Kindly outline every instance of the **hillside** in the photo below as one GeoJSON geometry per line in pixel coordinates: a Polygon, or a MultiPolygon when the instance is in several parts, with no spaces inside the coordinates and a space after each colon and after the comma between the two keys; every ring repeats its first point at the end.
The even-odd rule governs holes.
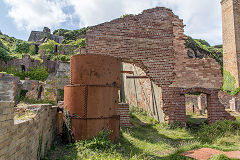
{"type": "MultiPolygon", "coordinates": [[[[0,57],[5,61],[7,61],[14,57],[16,57],[20,58],[24,54],[29,54],[31,55],[33,59],[39,59],[41,55],[35,53],[34,48],[31,47],[31,43],[11,37],[0,32],[0,57]]],[[[191,58],[204,58],[211,57],[215,59],[222,67],[223,65],[222,46],[218,46],[214,47],[209,45],[209,43],[204,40],[198,39],[194,39],[188,35],[188,39],[186,41],[186,46],[188,49],[188,56],[191,58]]],[[[75,47],[74,53],[76,53],[78,48],[86,46],[86,42],[85,38],[86,34],[86,30],[89,28],[81,28],[83,29],[74,30],[58,29],[53,32],[54,35],[63,36],[64,38],[62,44],[55,43],[51,41],[42,44],[42,48],[46,49],[50,54],[54,48],[54,45],[68,45],[73,46],[74,49],[75,47]]],[[[59,60],[64,59],[60,56],[58,55],[50,55],[51,54],[48,55],[51,60],[59,60]]],[[[69,56],[71,56],[71,53],[66,59],[66,56],[65,60],[69,60],[69,56]]]]}
{"type": "Polygon", "coordinates": [[[2,34],[0,31],[0,56],[5,62],[10,60],[11,59],[15,57],[14,54],[16,53],[15,51],[17,44],[24,42],[24,41],[17,39],[13,37],[9,37],[8,35],[2,34]]]}
{"type": "Polygon", "coordinates": [[[53,30],[53,34],[59,36],[63,36],[64,38],[63,42],[61,43],[66,44],[73,44],[80,41],[84,41],[85,44],[85,42],[86,32],[88,28],[82,28],[78,30],[70,30],[62,29],[58,29],[54,31],[53,30]]]}
{"type": "Polygon", "coordinates": [[[222,68],[223,66],[223,52],[222,45],[214,46],[210,46],[210,44],[204,40],[198,39],[194,39],[191,37],[189,35],[187,41],[186,39],[186,44],[185,44],[188,49],[188,56],[191,58],[198,58],[203,59],[201,58],[206,58],[210,57],[215,59],[221,66],[222,68]]]}

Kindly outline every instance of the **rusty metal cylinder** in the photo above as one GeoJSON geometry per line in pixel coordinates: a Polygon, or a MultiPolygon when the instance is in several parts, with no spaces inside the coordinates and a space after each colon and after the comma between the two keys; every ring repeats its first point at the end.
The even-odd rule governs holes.
{"type": "Polygon", "coordinates": [[[118,87],[106,86],[80,85],[69,85],[64,87],[64,102],[66,106],[70,113],[78,116],[81,118],[93,118],[110,117],[114,115],[117,115],[118,99],[118,87]]]}
{"type": "Polygon", "coordinates": [[[70,66],[70,83],[73,84],[77,84],[98,85],[115,85],[120,86],[121,83],[120,78],[120,61],[117,59],[113,57],[102,55],[97,55],[87,54],[85,55],[75,55],[71,57],[70,66]]]}
{"type": "Polygon", "coordinates": [[[119,116],[117,116],[118,102],[118,92],[120,84],[120,62],[119,60],[109,56],[86,54],[88,55],[76,55],[71,57],[70,67],[70,77],[71,85],[64,86],[64,105],[65,109],[69,111],[71,118],[72,131],[73,131],[75,140],[81,140],[86,139],[90,137],[96,136],[100,131],[104,129],[108,129],[112,131],[112,133],[110,136],[111,140],[115,140],[119,134],[119,116]]]}

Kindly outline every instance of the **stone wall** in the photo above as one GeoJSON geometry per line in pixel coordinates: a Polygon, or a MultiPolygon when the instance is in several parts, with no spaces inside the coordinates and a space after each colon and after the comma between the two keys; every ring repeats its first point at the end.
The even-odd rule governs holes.
{"type": "Polygon", "coordinates": [[[8,102],[0,102],[0,160],[36,160],[43,156],[50,147],[54,138],[55,134],[55,130],[57,113],[57,108],[49,105],[39,105],[31,106],[37,109],[37,116],[33,119],[21,122],[14,121],[13,102],[8,102]]]}
{"type": "Polygon", "coordinates": [[[6,67],[10,67],[12,66],[17,67],[15,68],[21,72],[22,71],[30,71],[28,70],[32,67],[35,67],[39,65],[40,65],[40,61],[38,60],[32,60],[29,55],[23,55],[23,58],[21,59],[15,59],[8,61],[6,65],[4,66],[6,67]]]}
{"type": "MultiPolygon", "coordinates": [[[[121,18],[92,27],[88,30],[86,36],[87,41],[86,54],[105,54],[120,58],[125,62],[130,62],[141,68],[146,74],[159,88],[160,92],[159,91],[158,103],[165,116],[164,119],[169,122],[179,121],[185,123],[186,121],[186,111],[184,94],[191,89],[208,89],[211,94],[216,94],[220,91],[222,84],[222,78],[220,66],[215,60],[210,58],[206,59],[192,59],[188,57],[185,45],[186,36],[184,34],[184,26],[182,21],[169,9],[159,7],[146,10],[140,14],[134,16],[132,15],[121,18]]],[[[209,118],[209,122],[211,123],[228,117],[226,112],[224,112],[224,107],[217,98],[214,98],[214,103],[211,98],[210,107],[214,113],[209,113],[215,118],[209,118]],[[220,111],[215,108],[221,108],[221,114],[217,113],[220,112],[220,111]],[[218,114],[218,118],[214,116],[218,114]]]]}
{"type": "Polygon", "coordinates": [[[14,66],[16,70],[20,71],[18,72],[23,72],[28,71],[31,69],[29,68],[34,68],[40,65],[47,68],[50,73],[56,73],[59,67],[59,64],[65,62],[53,61],[49,60],[45,57],[41,58],[43,59],[43,63],[41,64],[39,60],[32,60],[29,55],[24,55],[22,59],[13,59],[9,61],[6,63],[0,59],[0,69],[2,70],[6,68],[14,66]]]}
{"type": "Polygon", "coordinates": [[[14,101],[17,94],[18,88],[18,83],[20,79],[21,78],[11,76],[11,75],[0,73],[0,101],[14,101]]]}

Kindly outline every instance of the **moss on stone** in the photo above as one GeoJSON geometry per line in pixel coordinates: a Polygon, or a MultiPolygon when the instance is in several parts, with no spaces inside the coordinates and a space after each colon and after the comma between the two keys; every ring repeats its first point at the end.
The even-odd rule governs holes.
{"type": "Polygon", "coordinates": [[[226,92],[230,92],[230,93],[234,91],[235,91],[235,87],[236,81],[234,77],[234,76],[231,75],[231,73],[225,70],[223,70],[223,85],[222,90],[226,92]]]}

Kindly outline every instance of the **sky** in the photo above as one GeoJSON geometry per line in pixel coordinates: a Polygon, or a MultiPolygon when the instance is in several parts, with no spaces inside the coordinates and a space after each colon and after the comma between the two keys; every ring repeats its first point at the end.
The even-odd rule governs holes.
{"type": "Polygon", "coordinates": [[[212,45],[222,44],[222,24],[220,0],[0,0],[0,29],[2,33],[24,40],[27,40],[32,30],[42,30],[45,25],[53,31],[56,29],[62,28],[71,30],[75,29],[79,29],[83,27],[95,25],[118,18],[125,14],[140,14],[143,10],[159,6],[169,8],[184,21],[185,26],[185,34],[198,39],[203,39],[207,41],[212,45]]]}

